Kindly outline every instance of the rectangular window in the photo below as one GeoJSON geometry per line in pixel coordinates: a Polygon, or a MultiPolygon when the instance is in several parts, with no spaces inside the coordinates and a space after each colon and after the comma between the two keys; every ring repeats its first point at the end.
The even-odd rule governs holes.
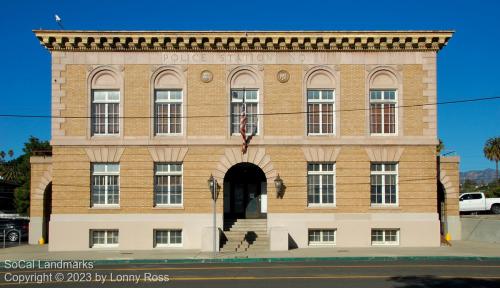
{"type": "Polygon", "coordinates": [[[118,241],[119,234],[118,230],[92,230],[90,231],[91,235],[91,241],[90,245],[92,248],[107,247],[117,247],[119,242],[118,241]]]}
{"type": "Polygon", "coordinates": [[[181,247],[182,245],[182,230],[178,229],[174,229],[176,230],[156,230],[154,231],[155,247],[181,247]]]}
{"type": "Polygon", "coordinates": [[[119,205],[120,192],[119,189],[119,177],[120,169],[119,164],[99,163],[92,163],[91,191],[92,195],[91,200],[91,206],[107,206],[105,205],[115,206],[119,205]]]}
{"type": "Polygon", "coordinates": [[[119,110],[120,96],[120,92],[115,90],[93,90],[92,93],[91,122],[91,129],[92,135],[114,135],[119,134],[119,119],[120,115],[119,110]]]}
{"type": "Polygon", "coordinates": [[[320,134],[334,134],[334,124],[335,96],[333,90],[308,90],[307,93],[307,119],[308,123],[307,127],[307,131],[309,135],[320,134]]]}
{"type": "Polygon", "coordinates": [[[380,204],[383,205],[397,205],[398,201],[397,196],[397,189],[398,165],[395,163],[371,163],[371,204],[374,205],[380,204]]]}
{"type": "Polygon", "coordinates": [[[334,245],[335,243],[335,238],[336,230],[334,229],[310,229],[308,232],[309,245],[334,245]]]}
{"type": "Polygon", "coordinates": [[[397,99],[396,90],[370,90],[370,130],[371,134],[396,134],[397,110],[397,99]]]}
{"type": "Polygon", "coordinates": [[[371,241],[372,245],[399,245],[399,229],[372,229],[371,234],[371,241]]]}
{"type": "Polygon", "coordinates": [[[164,205],[182,205],[182,191],[183,193],[182,184],[182,164],[178,163],[156,163],[155,166],[154,186],[155,198],[155,205],[159,206],[164,205]]]}
{"type": "Polygon", "coordinates": [[[156,90],[155,92],[154,123],[155,135],[176,134],[182,134],[182,90],[156,90]]]}
{"type": "Polygon", "coordinates": [[[308,163],[308,205],[314,205],[335,204],[335,163],[308,163]]]}
{"type": "Polygon", "coordinates": [[[246,128],[246,134],[249,135],[254,134],[258,135],[258,109],[259,95],[258,90],[254,89],[231,89],[231,134],[240,134],[240,117],[243,104],[246,106],[247,121],[246,128]]]}

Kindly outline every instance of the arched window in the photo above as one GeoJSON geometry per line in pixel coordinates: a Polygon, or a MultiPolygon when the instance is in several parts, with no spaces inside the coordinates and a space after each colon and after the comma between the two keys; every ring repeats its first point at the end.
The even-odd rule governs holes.
{"type": "Polygon", "coordinates": [[[245,112],[247,118],[247,122],[245,128],[245,133],[249,135],[252,134],[257,135],[259,132],[258,116],[259,110],[259,78],[254,71],[247,69],[242,69],[233,74],[230,80],[231,114],[231,134],[240,134],[240,121],[245,112]]]}
{"type": "Polygon", "coordinates": [[[307,135],[314,135],[335,134],[335,91],[336,83],[335,79],[331,73],[324,69],[316,69],[307,75],[306,83],[307,87],[307,135]]]}
{"type": "Polygon", "coordinates": [[[93,74],[91,80],[91,135],[118,135],[120,132],[120,84],[118,77],[114,71],[106,69],[103,69],[93,74]]]}
{"type": "Polygon", "coordinates": [[[176,135],[182,133],[182,123],[183,85],[182,76],[176,71],[172,69],[163,69],[154,75],[153,83],[154,87],[154,135],[176,135]]]}
{"type": "Polygon", "coordinates": [[[397,124],[398,120],[397,113],[398,97],[397,92],[398,82],[396,77],[390,70],[379,70],[371,75],[369,82],[370,120],[370,131],[371,135],[397,135],[397,124]]]}

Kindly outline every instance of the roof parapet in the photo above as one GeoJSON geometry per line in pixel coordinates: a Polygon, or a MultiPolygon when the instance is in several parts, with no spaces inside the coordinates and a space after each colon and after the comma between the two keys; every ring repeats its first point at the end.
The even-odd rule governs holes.
{"type": "Polygon", "coordinates": [[[242,51],[336,51],[437,51],[443,48],[452,36],[455,31],[312,31],[103,31],[33,30],[42,45],[51,51],[93,51],[97,50],[102,51],[227,51],[231,52],[242,51]]]}

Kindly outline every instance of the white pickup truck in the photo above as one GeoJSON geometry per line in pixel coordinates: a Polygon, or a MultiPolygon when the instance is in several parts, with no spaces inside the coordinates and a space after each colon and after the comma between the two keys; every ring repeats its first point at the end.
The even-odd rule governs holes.
{"type": "Polygon", "coordinates": [[[483,192],[471,192],[469,193],[464,193],[460,195],[459,201],[459,212],[473,212],[486,211],[490,211],[495,214],[500,214],[500,198],[486,198],[483,192]]]}

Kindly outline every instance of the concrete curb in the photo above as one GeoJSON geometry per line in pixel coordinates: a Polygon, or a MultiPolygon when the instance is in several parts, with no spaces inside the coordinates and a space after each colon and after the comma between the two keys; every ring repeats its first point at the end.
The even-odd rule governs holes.
{"type": "MultiPolygon", "coordinates": [[[[500,261],[500,257],[470,256],[373,256],[369,257],[363,256],[354,256],[352,257],[300,257],[278,258],[242,258],[188,259],[105,259],[89,260],[85,259],[77,260],[73,259],[63,260],[34,260],[43,264],[43,263],[65,261],[69,262],[74,261],[83,261],[92,262],[96,265],[114,265],[137,264],[211,264],[218,263],[222,264],[227,263],[275,263],[279,262],[283,263],[292,262],[334,261],[396,261],[400,260],[405,261],[444,261],[448,260],[477,261],[500,261]]],[[[0,262],[0,269],[3,269],[5,264],[5,260],[0,262]]],[[[22,260],[11,260],[14,261],[24,261],[22,260]]],[[[31,260],[23,260],[26,261],[33,261],[31,260]]]]}

